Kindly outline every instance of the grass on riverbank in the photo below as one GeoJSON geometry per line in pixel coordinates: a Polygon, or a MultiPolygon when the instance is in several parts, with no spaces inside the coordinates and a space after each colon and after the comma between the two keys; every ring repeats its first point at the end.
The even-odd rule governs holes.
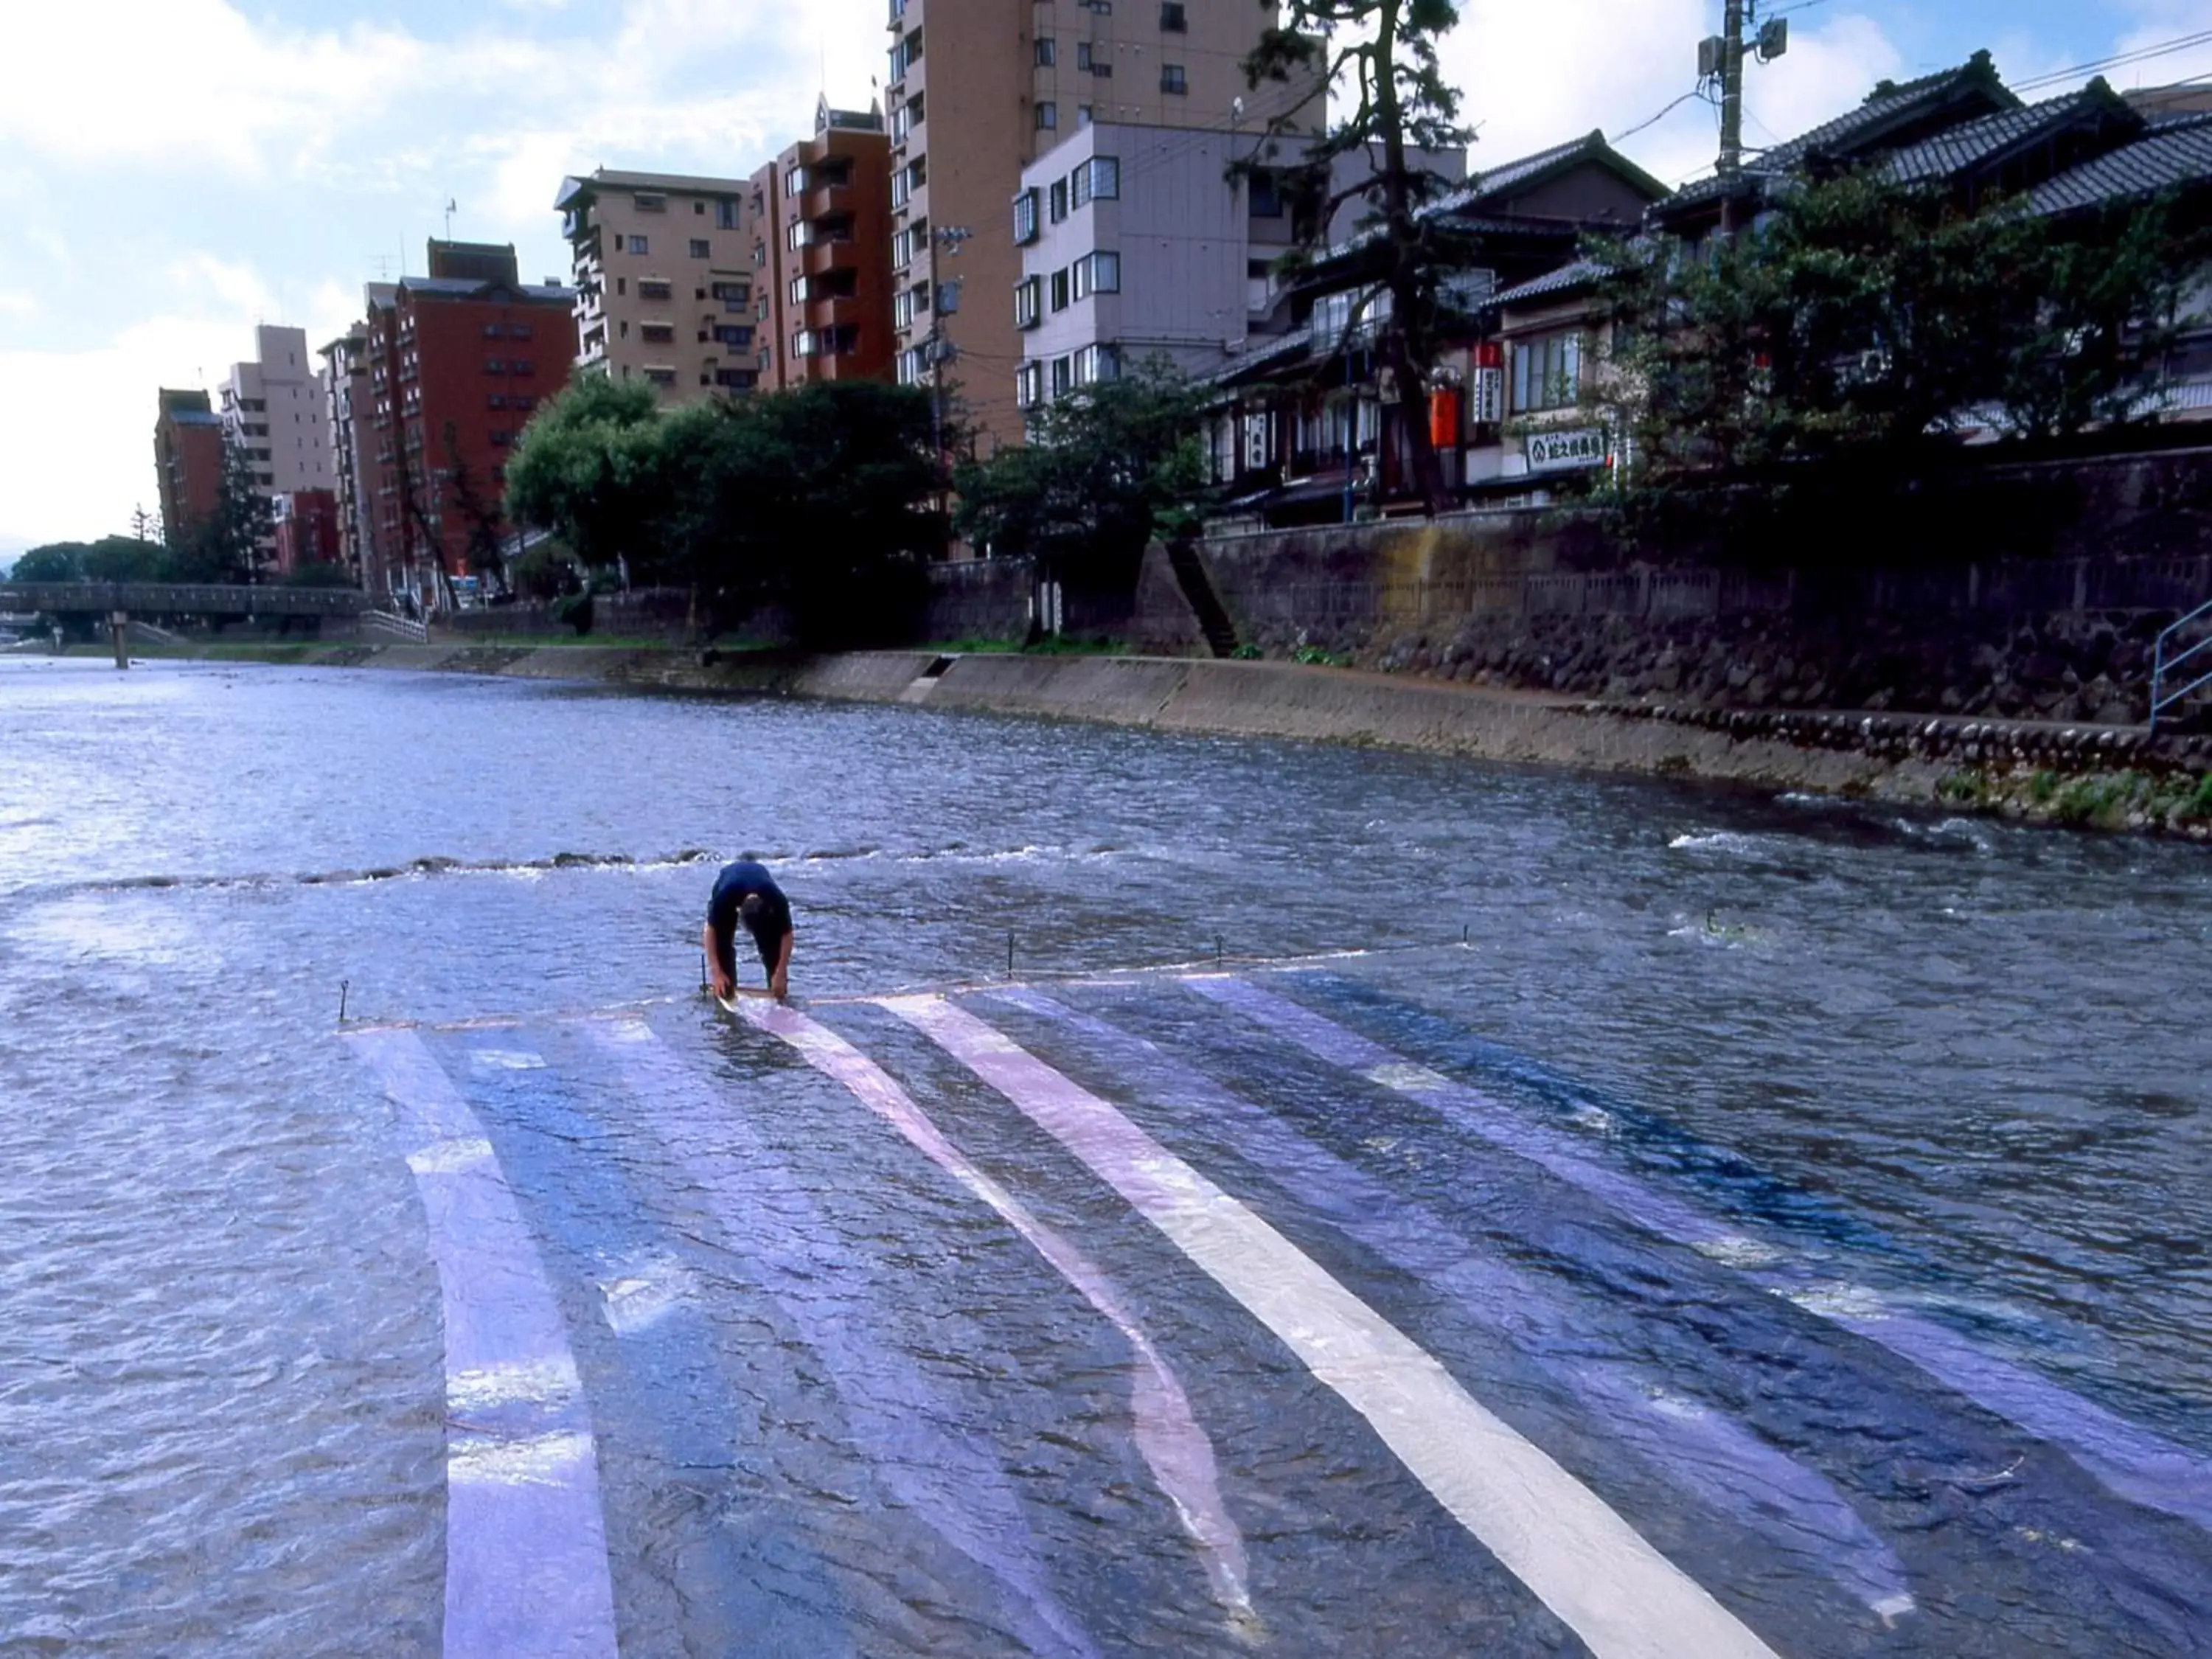
{"type": "Polygon", "coordinates": [[[2212,826],[2212,773],[2194,780],[2186,775],[2157,776],[2134,770],[2066,776],[2052,770],[1967,769],[1948,774],[1938,785],[1938,798],[1945,803],[1990,813],[2074,827],[2112,830],[2159,829],[2197,836],[2212,826]]]}

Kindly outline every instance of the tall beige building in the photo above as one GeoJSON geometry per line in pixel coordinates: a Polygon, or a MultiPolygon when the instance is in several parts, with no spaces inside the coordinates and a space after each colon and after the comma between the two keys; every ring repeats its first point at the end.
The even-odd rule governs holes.
{"type": "Polygon", "coordinates": [[[757,181],[604,170],[564,179],[556,203],[572,252],[580,368],[623,381],[651,384],[671,405],[753,390],[763,376],[769,297],[756,280],[767,265],[763,226],[773,229],[757,181]]]}
{"type": "Polygon", "coordinates": [[[262,325],[255,327],[256,360],[234,364],[221,390],[221,410],[228,441],[243,450],[257,483],[271,495],[334,488],[330,412],[303,329],[262,325]]]}
{"type": "MultiPolygon", "coordinates": [[[[1260,133],[1274,115],[1296,107],[1304,125],[1318,128],[1325,112],[1311,82],[1247,89],[1240,63],[1277,19],[1273,8],[1248,0],[890,0],[892,42],[887,94],[890,141],[894,317],[901,383],[957,387],[957,408],[975,428],[981,450],[1021,437],[1015,381],[1024,353],[1014,313],[1022,260],[1014,239],[1013,205],[1026,167],[1091,122],[1260,133]]],[[[1141,189],[1142,176],[1128,177],[1124,191],[1141,189]]]]}

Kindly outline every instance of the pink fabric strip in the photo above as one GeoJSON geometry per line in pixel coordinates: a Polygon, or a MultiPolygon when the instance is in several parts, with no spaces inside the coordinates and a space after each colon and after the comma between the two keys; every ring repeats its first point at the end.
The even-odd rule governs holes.
{"type": "Polygon", "coordinates": [[[1215,1453],[1172,1369],[1121,1300],[1107,1274],[1065,1237],[1036,1217],[956,1147],[896,1080],[842,1037],[788,1006],[749,998],[726,1004],[747,1022],[782,1039],[896,1128],[909,1143],[1011,1225],[1122,1334],[1133,1349],[1132,1407],[1135,1443],[1200,1551],[1215,1597],[1236,1620],[1253,1619],[1244,1542],[1220,1495],[1215,1453]]]}

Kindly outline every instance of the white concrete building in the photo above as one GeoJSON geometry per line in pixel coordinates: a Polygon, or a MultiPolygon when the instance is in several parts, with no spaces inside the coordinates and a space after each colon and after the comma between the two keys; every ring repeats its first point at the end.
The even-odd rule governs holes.
{"type": "Polygon", "coordinates": [[[336,483],[329,404],[303,329],[263,325],[256,327],[256,360],[234,364],[221,390],[221,411],[228,441],[245,451],[260,489],[273,496],[308,489],[334,490],[336,483]]]}
{"type": "MultiPolygon", "coordinates": [[[[1245,350],[1248,337],[1286,327],[1273,266],[1295,240],[1290,209],[1264,179],[1231,179],[1229,169],[1262,142],[1259,132],[1097,123],[1083,127],[1025,170],[1012,216],[1023,270],[1012,300],[1024,359],[1016,373],[1017,404],[1024,410],[1158,356],[1188,375],[1208,374],[1245,350]]],[[[1454,184],[1465,179],[1464,152],[1431,155],[1425,168],[1454,184]]],[[[1367,210],[1356,200],[1339,208],[1330,240],[1349,236],[1367,210]]],[[[1300,140],[1277,139],[1275,152],[1287,162],[1300,140]]],[[[1361,164],[1355,155],[1339,167],[1348,180],[1361,164]]]]}

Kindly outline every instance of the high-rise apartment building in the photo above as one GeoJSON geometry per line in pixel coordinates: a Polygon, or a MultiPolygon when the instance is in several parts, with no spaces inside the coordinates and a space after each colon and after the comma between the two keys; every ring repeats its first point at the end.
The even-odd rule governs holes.
{"type": "Polygon", "coordinates": [[[1301,127],[1318,130],[1326,110],[1313,79],[1248,88],[1240,64],[1277,19],[1273,7],[1243,0],[890,0],[890,120],[894,307],[901,382],[956,384],[983,448],[1020,437],[1015,374],[1024,356],[1012,298],[1023,271],[1011,224],[1024,168],[1091,122],[1261,133],[1273,118],[1295,110],[1301,127]]]}
{"type": "Polygon", "coordinates": [[[374,554],[386,585],[372,593],[411,593],[425,605],[446,602],[441,580],[466,577],[488,550],[512,534],[503,514],[506,459],[536,407],[566,386],[576,345],[573,291],[564,286],[520,284],[513,246],[433,241],[429,242],[428,276],[372,287],[365,325],[371,438],[360,487],[372,495],[374,554]]]}
{"type": "MultiPolygon", "coordinates": [[[[369,592],[382,593],[389,591],[375,538],[373,494],[364,483],[370,479],[374,446],[371,338],[368,325],[362,322],[320,349],[322,387],[331,428],[333,470],[340,558],[369,592]]],[[[374,283],[368,288],[368,311],[391,307],[395,291],[392,283],[374,283]]]]}
{"type": "Polygon", "coordinates": [[[159,501],[164,532],[173,542],[181,541],[215,513],[220,496],[224,462],[224,428],[206,391],[161,389],[157,392],[159,410],[154,437],[159,501]]]}
{"type": "Polygon", "coordinates": [[[587,176],[564,178],[556,202],[572,252],[577,367],[623,381],[651,384],[671,405],[752,389],[762,380],[759,333],[769,317],[760,311],[755,246],[763,235],[755,181],[601,169],[587,176]]]}
{"type": "Polygon", "coordinates": [[[815,135],[788,149],[755,176],[748,209],[758,222],[752,254],[758,279],[754,314],[763,326],[757,345],[760,385],[784,390],[818,380],[890,377],[894,361],[888,248],[890,234],[888,143],[882,112],[834,111],[823,101],[817,109],[815,135]]]}
{"type": "Polygon", "coordinates": [[[256,483],[270,496],[305,489],[329,489],[333,484],[331,445],[326,404],[302,329],[260,325],[255,329],[256,360],[234,364],[221,392],[221,411],[228,440],[245,452],[256,483]]]}

